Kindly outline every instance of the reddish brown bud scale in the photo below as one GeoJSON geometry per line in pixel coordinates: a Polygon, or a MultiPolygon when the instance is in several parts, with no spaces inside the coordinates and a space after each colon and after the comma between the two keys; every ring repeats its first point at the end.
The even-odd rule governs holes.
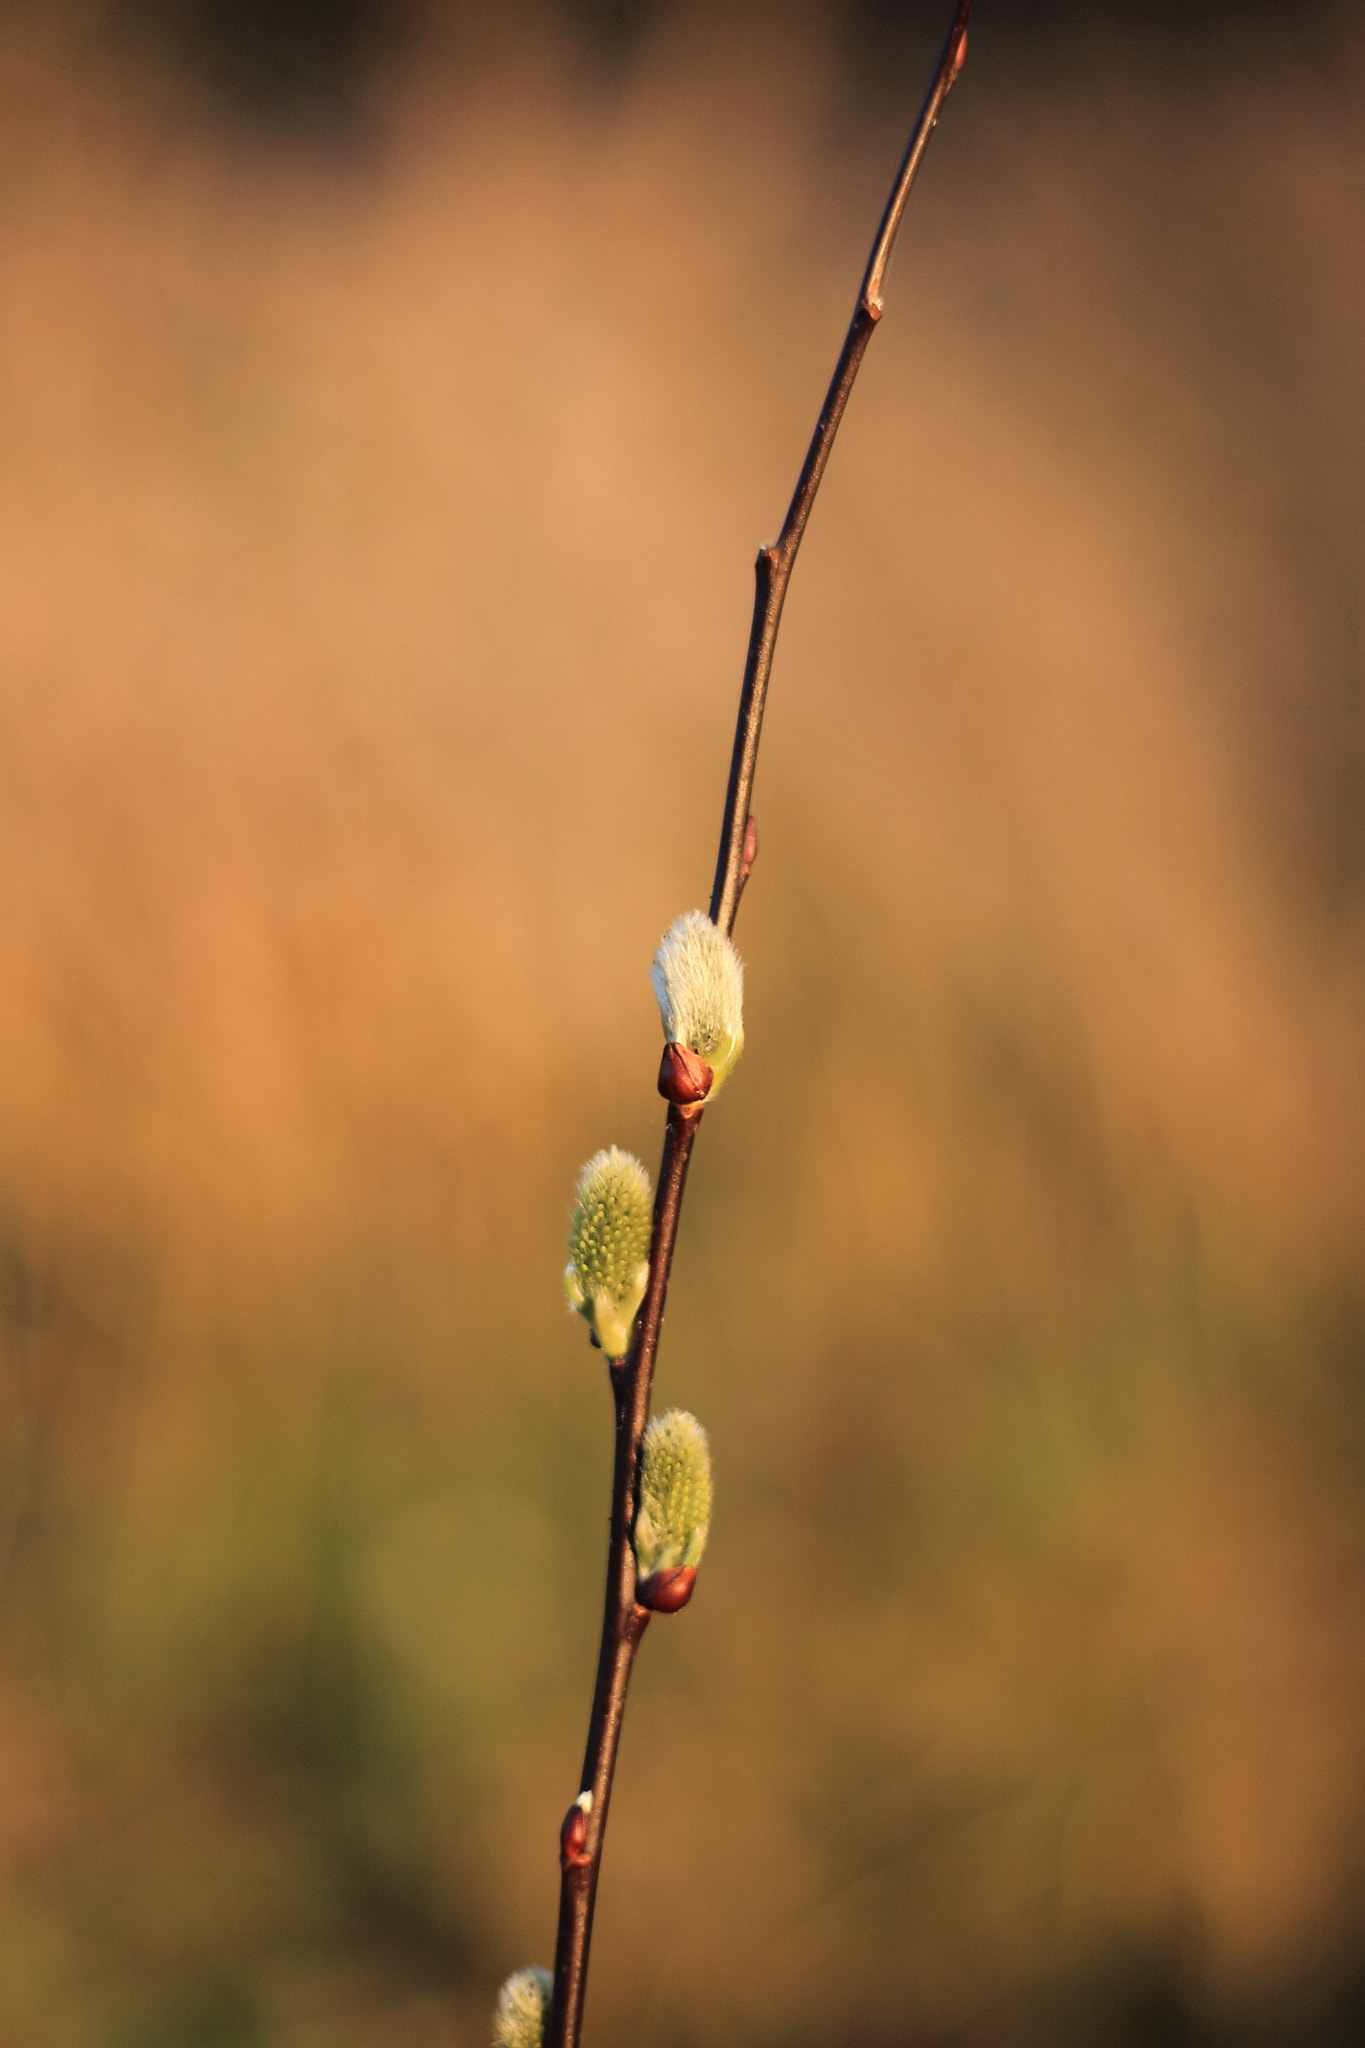
{"type": "Polygon", "coordinates": [[[955,79],[966,61],[968,42],[968,35],[965,29],[959,39],[954,55],[951,78],[955,79]]]}
{"type": "Polygon", "coordinates": [[[756,819],[751,812],[746,821],[742,852],[742,861],[743,869],[746,874],[752,867],[759,851],[756,819]]]}
{"type": "Polygon", "coordinates": [[[659,1070],[658,1091],[667,1100],[679,1106],[693,1105],[702,1102],[710,1092],[714,1078],[714,1071],[704,1058],[687,1047],[676,1043],[670,1043],[665,1046],[659,1070]]]}
{"type": "Polygon", "coordinates": [[[658,1569],[637,1585],[636,1600],[639,1605],[655,1612],[673,1613],[686,1606],[692,1597],[698,1570],[694,1565],[658,1569]]]}
{"type": "Polygon", "coordinates": [[[560,1863],[566,1869],[584,1865],[590,1860],[587,1848],[588,1815],[580,1804],[576,1802],[568,1810],[561,1828],[560,1843],[560,1863]]]}

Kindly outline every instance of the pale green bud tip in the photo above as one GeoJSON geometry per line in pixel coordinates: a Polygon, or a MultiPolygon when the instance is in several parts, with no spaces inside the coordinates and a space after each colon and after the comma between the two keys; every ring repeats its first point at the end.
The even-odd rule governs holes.
{"type": "Polygon", "coordinates": [[[649,1422],[642,1440],[639,1499],[634,1538],[639,1580],[679,1566],[695,1567],[700,1561],[707,1538],[712,1505],[712,1479],[707,1433],[689,1412],[674,1410],[649,1422]]]}
{"type": "Polygon", "coordinates": [[[653,961],[651,977],[658,1002],[666,1043],[683,1045],[709,1063],[714,1075],[707,1101],[717,1093],[743,1050],[743,965],[730,939],[699,909],[680,916],[664,935],[653,961]]]}
{"type": "Polygon", "coordinates": [[[621,1358],[629,1347],[632,1326],[647,1284],[652,1215],[652,1191],[649,1175],[639,1160],[613,1146],[594,1155],[580,1175],[569,1235],[570,1262],[564,1277],[569,1305],[591,1323],[601,1348],[609,1358],[621,1358]]]}
{"type": "Polygon", "coordinates": [[[532,1966],[516,1972],[507,1979],[500,1990],[495,2011],[492,2040],[494,2048],[542,2048],[553,1985],[551,1975],[540,1967],[532,1966]]]}

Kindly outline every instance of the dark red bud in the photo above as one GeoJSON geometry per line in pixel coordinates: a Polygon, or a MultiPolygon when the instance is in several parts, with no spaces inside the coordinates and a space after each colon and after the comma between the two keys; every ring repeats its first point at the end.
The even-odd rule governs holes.
{"type": "Polygon", "coordinates": [[[690,1601],[697,1577],[697,1569],[694,1565],[658,1569],[637,1585],[635,1598],[638,1605],[656,1612],[671,1613],[678,1611],[690,1601]]]}
{"type": "Polygon", "coordinates": [[[967,32],[964,30],[959,39],[954,55],[952,71],[952,78],[956,78],[966,61],[968,40],[967,32]]]}
{"type": "Polygon", "coordinates": [[[667,1100],[677,1105],[686,1106],[701,1103],[709,1093],[714,1079],[713,1069],[701,1056],[681,1044],[670,1043],[665,1046],[658,1075],[658,1091],[667,1100]]]}
{"type": "Polygon", "coordinates": [[[568,1811],[562,1825],[560,1839],[560,1863],[566,1868],[581,1866],[590,1860],[586,1845],[588,1825],[588,1816],[581,1805],[576,1802],[568,1811]]]}

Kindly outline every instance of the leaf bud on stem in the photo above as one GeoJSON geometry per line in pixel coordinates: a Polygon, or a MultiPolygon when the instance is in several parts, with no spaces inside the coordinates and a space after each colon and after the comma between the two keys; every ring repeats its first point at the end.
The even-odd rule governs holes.
{"type": "Polygon", "coordinates": [[[588,1820],[593,1804],[592,1791],[585,1791],[579,1795],[566,1814],[560,1833],[560,1856],[562,1868],[586,1864],[590,1859],[586,1844],[588,1820]]]}

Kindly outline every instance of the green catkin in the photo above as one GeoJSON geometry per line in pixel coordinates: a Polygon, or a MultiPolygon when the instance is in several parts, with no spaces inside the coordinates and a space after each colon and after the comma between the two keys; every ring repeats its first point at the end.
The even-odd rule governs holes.
{"type": "Polygon", "coordinates": [[[651,977],[659,1007],[665,1040],[688,1047],[712,1067],[714,1079],[706,1100],[713,1099],[743,1051],[743,965],[732,943],[701,910],[679,916],[663,936],[652,965],[651,977]]]}
{"type": "Polygon", "coordinates": [[[553,1985],[551,1975],[536,1965],[514,1972],[501,1987],[495,2009],[492,2038],[493,2048],[542,2048],[553,1985]]]}
{"type": "Polygon", "coordinates": [[[603,1351],[612,1359],[622,1357],[629,1347],[634,1320],[648,1280],[648,1256],[652,1223],[652,1191],[649,1175],[639,1160],[613,1146],[598,1153],[585,1165],[579,1180],[569,1234],[570,1262],[563,1278],[569,1305],[591,1323],[603,1351]]]}
{"type": "Polygon", "coordinates": [[[634,1536],[638,1576],[642,1581],[660,1569],[698,1565],[707,1541],[712,1505],[712,1479],[707,1433],[690,1413],[675,1409],[649,1422],[642,1441],[638,1508],[634,1536]]]}

